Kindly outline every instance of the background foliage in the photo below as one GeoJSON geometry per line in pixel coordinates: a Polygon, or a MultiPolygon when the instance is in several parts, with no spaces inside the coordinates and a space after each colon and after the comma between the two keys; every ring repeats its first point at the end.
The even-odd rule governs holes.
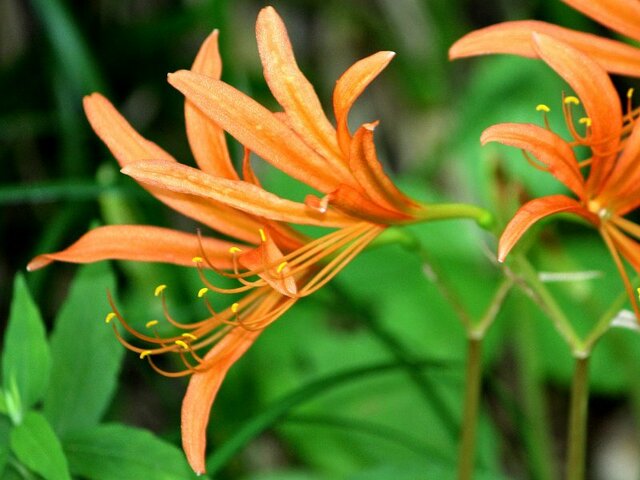
{"type": "MultiPolygon", "coordinates": [[[[193,232],[196,226],[170,212],[117,171],[115,161],[91,131],[81,109],[82,96],[95,90],[106,94],[138,130],[188,164],[193,164],[184,133],[181,95],[165,83],[166,72],[189,67],[200,43],[211,29],[219,28],[225,80],[273,108],[274,104],[262,79],[253,30],[257,12],[265,3],[247,0],[134,0],[128,1],[0,0],[0,216],[0,318],[13,322],[4,332],[0,466],[7,478],[66,478],[70,475],[88,478],[190,478],[179,451],[179,408],[185,382],[158,377],[133,354],[125,354],[101,320],[108,311],[106,287],[114,289],[128,318],[142,323],[163,313],[152,289],[159,283],[169,283],[168,297],[175,316],[188,320],[205,313],[194,297],[199,285],[194,272],[162,265],[106,264],[82,268],[60,264],[16,278],[34,254],[61,249],[96,222],[165,225],[193,232]]],[[[395,245],[366,252],[323,291],[300,303],[267,332],[230,374],[214,410],[210,438],[210,470],[219,469],[217,478],[272,479],[382,479],[449,478],[454,469],[463,377],[464,333],[451,302],[440,291],[448,284],[475,318],[484,310],[501,274],[492,261],[494,241],[470,223],[451,222],[412,227],[424,246],[422,254],[395,245]]],[[[518,151],[479,146],[480,131],[498,121],[540,121],[535,104],[559,105],[563,84],[540,63],[507,57],[448,63],[446,50],[455,39],[474,28],[507,19],[537,18],[592,31],[597,27],[555,0],[524,1],[400,0],[276,0],[272,3],[286,21],[300,65],[328,106],[334,79],[357,59],[378,50],[396,50],[397,57],[356,106],[352,121],[382,119],[376,136],[381,155],[403,189],[424,200],[468,201],[484,205],[505,222],[524,198],[560,188],[551,179],[527,166],[518,151]]],[[[490,333],[486,352],[479,478],[556,478],[564,433],[571,362],[569,352],[536,306],[522,295],[513,294],[490,333]]],[[[640,385],[636,378],[640,341],[632,332],[613,332],[597,347],[592,364],[591,469],[592,478],[626,478],[639,471],[635,427],[640,415],[640,385]]],[[[575,324],[591,325],[622,288],[598,238],[578,225],[559,222],[530,237],[530,257],[541,272],[598,271],[593,281],[553,283],[553,290],[575,324]]],[[[262,165],[257,166],[267,185],[296,199],[296,186],[262,165]]]]}

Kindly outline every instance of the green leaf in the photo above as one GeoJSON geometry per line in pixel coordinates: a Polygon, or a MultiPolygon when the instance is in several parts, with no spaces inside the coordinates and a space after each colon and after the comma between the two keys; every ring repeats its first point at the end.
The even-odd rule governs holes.
{"type": "Polygon", "coordinates": [[[106,295],[107,289],[113,289],[115,281],[109,266],[105,262],[82,267],[79,271],[70,292],[59,314],[51,337],[52,371],[50,386],[44,402],[44,412],[58,433],[63,437],[66,433],[96,425],[102,417],[114,392],[124,350],[114,337],[112,329],[102,321],[110,310],[106,295]]]}
{"type": "Polygon", "coordinates": [[[25,416],[23,422],[12,430],[10,437],[11,449],[21,463],[41,476],[46,480],[63,480],[70,479],[67,462],[62,447],[51,426],[44,416],[39,413],[31,411],[25,416]]]}
{"type": "Polygon", "coordinates": [[[45,329],[38,309],[30,295],[22,275],[17,275],[14,282],[14,289],[8,325],[5,336],[2,358],[3,389],[7,395],[11,395],[11,402],[8,396],[4,398],[10,405],[14,422],[19,422],[24,412],[41,399],[46,389],[49,378],[50,366],[50,354],[46,339],[45,329]],[[20,404],[14,404],[19,400],[20,404]]]}
{"type": "Polygon", "coordinates": [[[4,472],[6,468],[8,460],[10,448],[9,449],[10,441],[10,434],[12,426],[8,418],[0,415],[0,478],[5,479],[4,472]]]}
{"type": "Polygon", "coordinates": [[[150,432],[117,424],[108,424],[95,427],[85,431],[72,434],[65,440],[64,447],[68,457],[71,470],[73,474],[97,480],[111,480],[152,478],[156,480],[181,480],[187,478],[195,478],[195,474],[190,470],[183,454],[178,448],[154,436],[150,432]]]}

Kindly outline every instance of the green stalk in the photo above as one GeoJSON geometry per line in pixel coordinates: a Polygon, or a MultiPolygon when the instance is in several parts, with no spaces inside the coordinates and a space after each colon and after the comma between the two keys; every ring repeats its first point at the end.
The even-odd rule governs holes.
{"type": "Polygon", "coordinates": [[[568,450],[566,472],[566,476],[567,480],[583,480],[585,475],[585,454],[586,450],[588,398],[589,393],[588,374],[588,368],[589,356],[575,356],[576,360],[572,386],[570,412],[567,443],[568,443],[568,450]]]}
{"type": "Polygon", "coordinates": [[[493,223],[493,216],[489,211],[476,205],[457,203],[446,204],[444,203],[436,203],[432,204],[423,204],[423,212],[420,217],[425,221],[453,219],[474,219],[478,225],[485,229],[489,229],[493,223]]]}
{"type": "Polygon", "coordinates": [[[475,463],[476,449],[476,435],[478,416],[480,395],[481,379],[481,369],[482,337],[468,336],[468,351],[467,366],[465,380],[465,387],[462,428],[460,445],[459,449],[458,476],[458,480],[472,480],[475,463]]]}

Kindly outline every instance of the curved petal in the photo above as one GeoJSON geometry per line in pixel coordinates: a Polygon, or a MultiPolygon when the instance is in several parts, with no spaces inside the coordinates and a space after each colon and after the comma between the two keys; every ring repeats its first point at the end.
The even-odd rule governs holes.
{"type": "Polygon", "coordinates": [[[335,87],[333,95],[333,103],[337,126],[338,142],[345,158],[348,158],[349,152],[349,145],[351,137],[348,127],[348,117],[351,107],[364,90],[379,74],[388,64],[395,55],[394,52],[386,51],[382,51],[360,60],[347,69],[338,80],[335,87]]]}
{"type": "Polygon", "coordinates": [[[274,114],[241,92],[223,82],[188,71],[182,70],[168,76],[169,83],[181,92],[208,117],[237,139],[243,145],[282,171],[322,192],[332,191],[340,182],[340,177],[329,168],[325,160],[305,143],[285,124],[274,114]]]}
{"type": "Polygon", "coordinates": [[[567,142],[554,133],[544,128],[531,124],[504,123],[489,127],[481,134],[481,142],[484,146],[487,142],[497,142],[522,149],[532,154],[541,162],[546,165],[551,173],[577,195],[581,198],[585,198],[584,179],[579,169],[577,160],[571,147],[567,142]]]}
{"type": "Polygon", "coordinates": [[[416,203],[402,193],[385,173],[380,162],[377,157],[373,136],[375,124],[363,124],[356,132],[351,143],[351,149],[349,159],[349,165],[358,182],[366,194],[377,203],[387,209],[401,213],[417,207],[416,203]]]}
{"type": "Polygon", "coordinates": [[[600,37],[596,35],[576,31],[540,21],[513,21],[501,23],[471,32],[455,42],[449,51],[449,58],[454,59],[479,55],[496,54],[512,54],[532,58],[539,56],[533,46],[531,34],[535,32],[546,34],[570,44],[593,58],[606,70],[618,74],[640,77],[640,49],[621,42],[600,37]]]}
{"type": "Polygon", "coordinates": [[[575,200],[563,195],[555,195],[535,199],[528,202],[521,207],[510,221],[500,237],[498,251],[498,261],[503,262],[507,255],[525,232],[535,223],[544,217],[558,213],[565,212],[572,213],[580,216],[597,226],[599,223],[599,218],[587,210],[579,203],[575,200]]]}
{"type": "Polygon", "coordinates": [[[205,473],[205,467],[206,429],[209,421],[210,411],[218,391],[229,369],[249,348],[260,334],[262,330],[248,330],[238,327],[230,332],[203,357],[205,362],[214,362],[209,368],[201,372],[194,373],[191,378],[182,404],[181,421],[182,439],[183,447],[189,463],[194,471],[198,474],[205,473]]]}
{"type": "Polygon", "coordinates": [[[321,214],[307,207],[303,204],[284,199],[250,183],[225,179],[208,175],[196,169],[184,165],[159,161],[157,162],[139,162],[123,168],[122,172],[133,177],[140,182],[148,184],[160,189],[196,196],[222,203],[242,211],[270,219],[299,224],[304,224],[331,227],[337,227],[353,224],[356,220],[340,213],[331,211],[321,214]]]}
{"type": "Polygon", "coordinates": [[[192,257],[205,255],[216,268],[229,269],[233,267],[229,250],[234,244],[226,241],[189,234],[165,228],[134,225],[114,225],[99,227],[91,230],[63,251],[39,255],[30,261],[27,267],[29,271],[37,270],[55,261],[78,263],[90,263],[103,260],[128,260],[144,262],[161,262],[189,266],[193,266],[192,257]]]}
{"type": "Polygon", "coordinates": [[[258,47],[264,71],[264,75],[271,91],[286,113],[291,127],[306,143],[323,156],[342,178],[346,182],[353,183],[353,180],[341,156],[337,141],[336,132],[326,116],[314,88],[300,70],[296,62],[290,41],[283,21],[272,7],[266,7],[259,12],[256,28],[258,47]]]}
{"type": "MultiPolygon", "coordinates": [[[[187,99],[184,107],[186,130],[190,146],[195,159],[200,169],[210,174],[237,180],[238,176],[232,164],[227,147],[224,130],[214,123],[187,99]]],[[[222,64],[218,48],[218,31],[214,30],[204,41],[192,65],[192,71],[219,80],[222,72],[222,64]]]]}
{"type": "Polygon", "coordinates": [[[640,3],[634,0],[562,0],[567,4],[598,22],[616,31],[633,39],[640,41],[640,3]]]}
{"type": "MultiPolygon", "coordinates": [[[[158,159],[168,162],[177,163],[171,156],[155,144],[143,138],[114,107],[109,101],[100,94],[95,93],[84,98],[84,108],[91,125],[96,133],[106,145],[122,167],[139,161],[158,159]]],[[[260,224],[250,216],[221,204],[192,197],[180,193],[161,191],[152,187],[146,189],[153,195],[168,206],[184,215],[221,232],[239,239],[252,243],[259,243],[257,232],[260,224]]]]}
{"type": "Polygon", "coordinates": [[[593,60],[586,55],[567,44],[557,40],[552,37],[540,34],[534,34],[535,47],[543,60],[561,76],[574,90],[583,103],[587,115],[591,120],[589,140],[593,158],[588,181],[589,186],[597,189],[609,174],[615,163],[622,130],[622,111],[618,95],[607,73],[593,60]]]}

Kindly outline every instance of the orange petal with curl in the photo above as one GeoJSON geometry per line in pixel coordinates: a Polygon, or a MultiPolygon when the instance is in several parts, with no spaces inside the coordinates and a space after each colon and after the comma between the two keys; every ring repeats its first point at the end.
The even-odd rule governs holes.
{"type": "Polygon", "coordinates": [[[335,227],[353,224],[355,220],[345,215],[332,211],[328,211],[323,215],[308,208],[303,204],[284,199],[250,183],[210,176],[196,169],[176,163],[159,162],[139,162],[123,168],[122,172],[133,177],[138,181],[162,190],[191,195],[223,203],[236,209],[273,220],[302,224],[335,227]]]}
{"type": "Polygon", "coordinates": [[[584,179],[578,167],[578,163],[572,148],[565,140],[549,130],[530,124],[504,123],[489,127],[481,134],[481,143],[484,145],[490,142],[496,142],[522,149],[532,154],[542,163],[546,166],[553,175],[581,198],[585,198],[584,179]]]}
{"type": "Polygon", "coordinates": [[[345,185],[342,185],[333,192],[329,194],[329,204],[333,205],[348,214],[365,220],[369,222],[385,225],[404,222],[412,218],[407,214],[395,210],[390,210],[379,205],[367,196],[352,188],[345,185]]]}
{"type": "MultiPolygon", "coordinates": [[[[228,151],[224,131],[193,105],[189,100],[185,100],[185,118],[186,130],[190,146],[195,159],[200,169],[210,174],[238,180],[238,174],[233,167],[228,151]]],[[[218,31],[214,30],[203,43],[192,65],[192,71],[219,80],[221,75],[222,65],[218,47],[218,31]]]]}
{"type": "Polygon", "coordinates": [[[609,174],[615,163],[622,129],[622,111],[618,95],[606,71],[601,68],[594,60],[568,44],[557,40],[552,37],[540,34],[533,34],[535,47],[541,58],[565,80],[574,90],[582,102],[587,115],[591,121],[589,140],[591,147],[593,159],[587,184],[597,190],[609,174]]]}
{"type": "Polygon", "coordinates": [[[567,4],[598,22],[614,30],[635,40],[640,41],[640,3],[634,0],[562,0],[567,4]]]}
{"type": "Polygon", "coordinates": [[[144,262],[161,262],[189,266],[193,266],[192,257],[205,255],[215,267],[223,269],[233,268],[228,250],[236,244],[224,241],[185,233],[165,228],[134,225],[114,225],[99,227],[91,230],[63,251],[39,255],[30,261],[27,267],[29,271],[37,270],[55,261],[75,263],[89,263],[104,260],[128,260],[144,262]]]}
{"type": "Polygon", "coordinates": [[[595,35],[576,31],[539,21],[513,21],[498,24],[474,31],[462,37],[449,49],[449,58],[454,59],[479,55],[496,54],[512,54],[532,58],[538,57],[532,42],[532,33],[537,32],[552,36],[569,44],[594,58],[604,68],[609,72],[640,77],[640,49],[624,43],[604,38],[595,35]]]}
{"type": "Polygon", "coordinates": [[[385,51],[381,51],[358,61],[345,71],[336,83],[333,95],[333,105],[336,118],[338,142],[344,156],[348,158],[350,147],[349,147],[351,136],[348,127],[348,115],[353,104],[366,88],[381,72],[389,63],[395,55],[395,52],[385,51]]]}
{"type": "Polygon", "coordinates": [[[274,96],[286,113],[289,125],[306,143],[323,156],[342,178],[344,182],[354,182],[343,160],[336,139],[336,131],[327,118],[313,87],[300,70],[296,62],[291,44],[283,21],[272,7],[266,7],[260,11],[256,26],[257,42],[266,80],[274,96]]]}
{"type": "Polygon", "coordinates": [[[418,206],[413,201],[402,193],[385,173],[380,162],[377,157],[373,136],[375,124],[363,124],[356,132],[351,143],[351,149],[349,159],[350,168],[365,193],[378,204],[389,210],[401,213],[418,206]]]}
{"type": "Polygon", "coordinates": [[[562,195],[555,195],[535,199],[528,202],[521,207],[507,225],[499,240],[498,255],[498,260],[502,262],[524,233],[535,223],[543,218],[557,213],[566,212],[575,214],[582,217],[597,226],[599,225],[599,221],[598,217],[591,213],[575,200],[569,197],[562,195]]]}
{"type": "Polygon", "coordinates": [[[261,330],[251,331],[238,327],[231,331],[217,344],[210,350],[204,358],[205,362],[214,362],[210,367],[203,371],[194,373],[191,377],[182,405],[181,420],[182,441],[184,450],[190,465],[197,474],[204,474],[205,467],[206,431],[212,406],[218,391],[229,369],[249,348],[260,334],[261,330]]]}
{"type": "Polygon", "coordinates": [[[340,178],[328,166],[324,158],[305,143],[284,123],[274,114],[241,92],[223,82],[188,71],[183,70],[169,75],[168,79],[171,84],[182,93],[207,116],[237,139],[243,145],[285,173],[323,192],[333,191],[340,182],[340,178]]]}
{"type": "Polygon", "coordinates": [[[261,272],[258,275],[277,291],[283,295],[290,297],[295,297],[298,291],[295,280],[290,274],[290,269],[283,260],[284,255],[273,240],[271,233],[267,231],[264,241],[257,247],[243,253],[239,257],[240,264],[249,270],[261,272]]]}
{"type": "MultiPolygon", "coordinates": [[[[105,97],[95,93],[84,98],[84,105],[87,116],[94,130],[116,158],[122,167],[139,161],[157,159],[177,163],[171,156],[155,144],[143,138],[133,128],[105,97]]],[[[150,193],[173,209],[201,223],[228,235],[252,243],[259,243],[259,238],[256,233],[260,225],[251,216],[228,207],[221,204],[173,192],[163,192],[153,188],[146,188],[150,193]]]]}

